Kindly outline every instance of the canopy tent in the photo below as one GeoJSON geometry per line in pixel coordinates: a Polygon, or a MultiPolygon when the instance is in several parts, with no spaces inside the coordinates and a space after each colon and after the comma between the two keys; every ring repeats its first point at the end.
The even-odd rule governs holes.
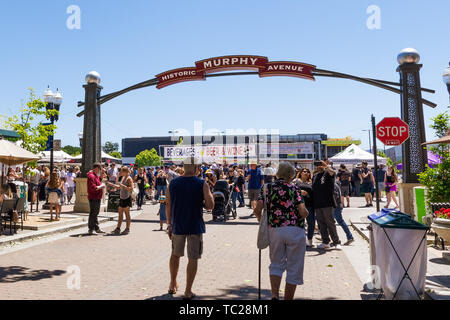
{"type": "MultiPolygon", "coordinates": [[[[54,151],[53,154],[54,159],[54,163],[68,163],[71,159],[72,161],[72,156],[61,150],[62,151],[54,151]]],[[[50,163],[50,159],[51,153],[50,151],[45,151],[41,152],[42,157],[40,161],[38,162],[46,163],[50,163]]]]}
{"type": "MultiPolygon", "coordinates": [[[[353,144],[340,153],[329,159],[336,165],[344,164],[351,165],[356,165],[365,161],[370,165],[374,165],[374,155],[362,149],[356,145],[353,144]]],[[[387,159],[382,157],[378,156],[378,164],[386,164],[387,159]]]]}
{"type": "Polygon", "coordinates": [[[446,136],[436,140],[424,143],[423,145],[427,145],[440,144],[450,144],[450,135],[448,135],[446,136]]]}
{"type": "Polygon", "coordinates": [[[39,159],[40,157],[24,149],[12,142],[6,140],[0,139],[0,162],[8,166],[13,166],[25,163],[30,161],[34,161],[39,159]]]}
{"type": "MultiPolygon", "coordinates": [[[[116,162],[120,162],[121,160],[122,159],[115,158],[108,154],[103,151],[101,153],[102,161],[103,159],[107,160],[111,160],[116,162]]],[[[82,158],[82,154],[79,155],[74,157],[71,157],[72,160],[81,160],[82,158]]]]}

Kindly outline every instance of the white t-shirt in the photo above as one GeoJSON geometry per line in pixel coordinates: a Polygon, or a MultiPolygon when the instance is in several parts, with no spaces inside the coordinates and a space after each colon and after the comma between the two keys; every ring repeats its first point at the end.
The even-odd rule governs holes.
{"type": "Polygon", "coordinates": [[[264,175],[267,176],[274,176],[275,174],[274,169],[271,167],[267,167],[269,168],[265,168],[263,172],[264,175]]]}
{"type": "Polygon", "coordinates": [[[67,175],[67,181],[68,187],[75,187],[75,185],[74,178],[76,177],[74,173],[68,172],[67,175]]]}

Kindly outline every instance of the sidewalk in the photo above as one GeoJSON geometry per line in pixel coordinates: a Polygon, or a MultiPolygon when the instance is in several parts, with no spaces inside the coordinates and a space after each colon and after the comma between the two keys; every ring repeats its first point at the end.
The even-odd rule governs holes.
{"type": "MultiPolygon", "coordinates": [[[[159,218],[156,214],[159,206],[147,205],[141,214],[133,219],[130,235],[126,236],[97,235],[89,236],[76,230],[42,240],[39,244],[34,243],[32,248],[20,244],[12,251],[0,253],[0,299],[78,299],[123,300],[133,299],[163,300],[180,299],[184,292],[185,282],[186,258],[181,259],[179,279],[180,291],[174,296],[168,295],[169,275],[168,267],[171,245],[166,232],[159,232],[159,218]],[[79,290],[68,287],[73,275],[74,266],[80,270],[81,282],[79,290]]],[[[199,300],[227,299],[236,300],[256,300],[258,293],[258,252],[256,245],[258,224],[256,218],[250,218],[250,209],[240,208],[238,212],[240,219],[221,223],[211,223],[211,215],[205,215],[207,232],[204,238],[204,255],[199,264],[199,269],[194,288],[199,300]]],[[[347,252],[358,248],[346,246],[342,251],[322,251],[315,249],[308,250],[305,260],[304,285],[297,288],[295,299],[360,300],[363,296],[361,280],[348,258],[347,252]]],[[[269,263],[269,251],[265,249],[262,253],[262,298],[266,300],[271,298],[268,267],[269,263]]],[[[116,227],[113,221],[101,226],[109,233],[116,227]]]]}
{"type": "MultiPolygon", "coordinates": [[[[73,230],[83,228],[87,228],[89,215],[88,213],[77,213],[73,212],[73,205],[64,205],[62,208],[61,217],[60,221],[50,221],[50,217],[49,210],[42,209],[38,212],[29,213],[25,222],[24,220],[24,230],[21,230],[21,226],[19,222],[17,225],[17,234],[11,234],[8,223],[4,234],[0,236],[0,253],[3,247],[13,246],[18,243],[41,239],[53,235],[67,232],[73,230]]],[[[98,218],[100,224],[117,219],[118,213],[112,212],[104,212],[100,211],[98,218]]],[[[131,210],[132,216],[141,213],[139,211],[131,210]]]]}
{"type": "MultiPolygon", "coordinates": [[[[428,241],[427,260],[428,258],[426,281],[426,293],[428,298],[436,300],[450,300],[450,262],[442,258],[442,253],[443,251],[438,248],[434,247],[434,237],[429,237],[428,241]]],[[[355,231],[359,233],[362,238],[369,243],[369,230],[367,229],[370,224],[370,222],[367,216],[372,213],[376,212],[376,208],[371,210],[363,209],[358,210],[354,209],[347,209],[350,215],[346,215],[355,231]]]]}

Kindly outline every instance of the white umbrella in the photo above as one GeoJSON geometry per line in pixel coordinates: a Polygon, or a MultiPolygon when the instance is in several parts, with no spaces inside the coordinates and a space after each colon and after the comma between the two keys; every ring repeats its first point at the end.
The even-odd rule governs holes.
{"type": "Polygon", "coordinates": [[[27,150],[24,149],[11,142],[6,140],[0,139],[0,162],[6,165],[11,166],[22,164],[31,161],[38,160],[40,157],[27,150]]]}

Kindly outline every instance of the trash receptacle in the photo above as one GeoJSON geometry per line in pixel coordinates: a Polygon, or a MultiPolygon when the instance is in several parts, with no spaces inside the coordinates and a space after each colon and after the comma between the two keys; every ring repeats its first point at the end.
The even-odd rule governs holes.
{"type": "Polygon", "coordinates": [[[378,214],[372,215],[368,217],[372,222],[371,226],[373,235],[372,238],[371,248],[374,252],[373,263],[378,267],[380,284],[383,293],[386,299],[393,300],[405,300],[420,299],[425,290],[425,280],[427,269],[427,248],[426,235],[429,228],[426,226],[415,221],[408,215],[402,213],[388,212],[378,214]]]}
{"type": "Polygon", "coordinates": [[[120,194],[117,192],[111,192],[113,193],[109,193],[107,207],[107,211],[110,212],[118,212],[119,210],[120,194]]]}

